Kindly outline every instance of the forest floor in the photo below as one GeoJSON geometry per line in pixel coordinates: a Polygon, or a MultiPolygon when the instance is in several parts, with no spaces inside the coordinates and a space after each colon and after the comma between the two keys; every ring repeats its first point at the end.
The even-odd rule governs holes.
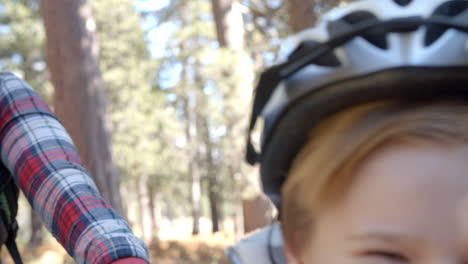
{"type": "MultiPolygon", "coordinates": [[[[195,237],[183,240],[155,241],[149,243],[150,249],[151,263],[164,264],[230,264],[224,252],[226,247],[232,244],[233,240],[232,236],[217,234],[210,237],[205,236],[195,237]]],[[[34,252],[25,248],[21,249],[24,263],[29,264],[70,264],[75,263],[66,253],[64,249],[57,243],[50,243],[41,247],[34,252]]],[[[2,254],[3,264],[10,264],[12,263],[6,250],[2,250],[2,254]]]]}
{"type": "Polygon", "coordinates": [[[208,239],[204,238],[196,237],[192,239],[183,241],[163,241],[151,243],[150,248],[152,260],[152,263],[165,264],[198,264],[202,263],[211,264],[231,264],[226,257],[224,250],[227,246],[223,241],[219,241],[219,238],[208,239]]]}

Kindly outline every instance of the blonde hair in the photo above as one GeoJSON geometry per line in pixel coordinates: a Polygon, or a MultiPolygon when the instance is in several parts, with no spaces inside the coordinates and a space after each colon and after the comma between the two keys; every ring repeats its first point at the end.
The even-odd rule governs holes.
{"type": "Polygon", "coordinates": [[[327,119],[311,132],[309,140],[296,157],[282,191],[282,226],[286,243],[291,250],[296,254],[303,251],[303,245],[307,244],[313,232],[314,214],[342,197],[343,193],[352,180],[352,173],[359,164],[369,155],[383,145],[396,141],[401,141],[416,144],[460,144],[468,141],[468,104],[453,101],[447,102],[437,102],[430,104],[414,104],[400,102],[388,101],[357,106],[339,113],[327,119]]]}

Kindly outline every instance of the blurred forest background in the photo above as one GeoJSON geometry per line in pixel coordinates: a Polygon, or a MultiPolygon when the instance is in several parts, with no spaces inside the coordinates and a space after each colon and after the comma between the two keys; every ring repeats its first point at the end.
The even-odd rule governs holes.
{"type": "MultiPolygon", "coordinates": [[[[66,126],[104,197],[130,222],[136,234],[150,244],[153,261],[160,263],[227,263],[222,250],[246,233],[271,223],[275,215],[273,208],[260,191],[257,170],[244,165],[244,142],[253,89],[258,73],[276,60],[282,39],[313,25],[320,13],[345,1],[333,0],[47,0],[3,0],[0,4],[0,70],[13,72],[22,77],[43,95],[66,126]]],[[[62,263],[68,261],[22,198],[19,218],[20,228],[19,240],[28,263],[62,263]]]]}

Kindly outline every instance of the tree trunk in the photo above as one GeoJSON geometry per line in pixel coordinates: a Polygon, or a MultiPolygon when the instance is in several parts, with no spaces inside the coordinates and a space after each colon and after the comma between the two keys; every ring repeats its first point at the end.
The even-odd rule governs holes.
{"type": "Polygon", "coordinates": [[[151,214],[150,194],[148,188],[148,177],[143,174],[138,176],[138,194],[139,194],[138,198],[140,201],[139,206],[140,204],[140,222],[142,233],[142,237],[144,241],[149,242],[153,237],[153,232],[152,228],[153,226],[151,214]]]}
{"type": "Polygon", "coordinates": [[[215,165],[213,159],[213,150],[208,122],[206,119],[201,119],[199,123],[201,124],[201,130],[205,148],[206,175],[206,177],[208,180],[208,194],[212,224],[212,233],[219,232],[219,211],[218,204],[220,204],[219,190],[221,186],[220,186],[218,178],[218,173],[215,169],[215,165]]]}
{"type": "Polygon", "coordinates": [[[209,183],[208,189],[209,187],[209,197],[210,209],[212,224],[212,233],[220,232],[219,227],[219,211],[218,207],[219,197],[217,193],[218,181],[217,183],[216,175],[210,175],[209,178],[209,183]]]}
{"type": "Polygon", "coordinates": [[[141,175],[138,175],[135,180],[133,186],[134,190],[135,188],[136,195],[135,200],[136,198],[136,206],[137,206],[135,223],[137,224],[141,233],[140,237],[144,236],[143,235],[143,229],[144,224],[143,220],[144,218],[143,211],[144,211],[143,207],[144,207],[142,199],[140,198],[141,196],[140,181],[141,183],[140,176],[141,175]]]}
{"type": "Polygon", "coordinates": [[[35,251],[42,244],[44,239],[42,225],[40,218],[35,211],[31,207],[30,212],[30,217],[31,223],[30,221],[31,234],[29,239],[28,246],[32,251],[35,251]]]}
{"type": "Polygon", "coordinates": [[[158,234],[159,234],[160,209],[160,207],[157,200],[157,190],[156,185],[154,182],[150,182],[148,185],[149,198],[150,212],[152,226],[151,227],[153,234],[153,239],[154,239],[158,240],[159,238],[158,234]]]}
{"type": "Polygon", "coordinates": [[[192,212],[193,224],[192,235],[198,235],[200,232],[200,228],[199,223],[201,215],[201,181],[199,169],[197,164],[195,160],[190,161],[190,170],[192,178],[191,190],[191,194],[192,212]]]}
{"type": "Polygon", "coordinates": [[[113,162],[110,147],[110,134],[107,129],[105,94],[105,87],[99,67],[98,42],[96,38],[95,25],[89,0],[41,0],[41,12],[45,27],[47,39],[47,61],[51,74],[52,82],[55,88],[54,106],[57,114],[71,135],[77,147],[86,167],[90,172],[104,198],[109,201],[119,214],[123,214],[119,189],[120,180],[113,162]]]}
{"type": "Polygon", "coordinates": [[[316,20],[316,12],[314,11],[315,3],[317,1],[307,0],[287,0],[288,5],[289,19],[289,24],[293,32],[299,32],[303,30],[311,27],[315,24],[316,20]]]}
{"type": "MultiPolygon", "coordinates": [[[[229,74],[242,77],[235,84],[228,88],[224,99],[227,104],[226,110],[227,126],[228,149],[231,153],[229,173],[230,172],[235,181],[235,194],[238,205],[236,212],[236,229],[238,235],[248,228],[247,226],[240,227],[240,224],[252,222],[259,223],[259,219],[252,220],[245,218],[256,215],[249,215],[243,216],[244,212],[251,211],[241,207],[250,203],[242,201],[242,186],[239,184],[247,177],[245,172],[242,167],[242,157],[244,157],[244,146],[236,143],[236,139],[245,137],[246,125],[248,121],[249,112],[248,107],[239,106],[237,103],[235,107],[230,106],[228,101],[239,100],[237,97],[243,96],[250,91],[243,90],[252,86],[252,81],[245,75],[253,74],[254,70],[251,64],[245,63],[249,59],[246,59],[247,55],[244,49],[245,43],[244,36],[245,34],[243,18],[239,3],[235,0],[212,0],[212,7],[215,20],[218,39],[220,46],[231,50],[240,58],[238,65],[232,65],[233,70],[229,74]]],[[[259,206],[251,209],[262,215],[268,215],[269,208],[265,207],[264,204],[257,204],[255,203],[250,206],[257,205],[259,206]]],[[[263,226],[271,223],[271,219],[263,222],[263,226]]]]}
{"type": "Polygon", "coordinates": [[[238,240],[242,238],[244,236],[245,232],[244,218],[243,209],[242,192],[241,187],[239,183],[242,179],[240,173],[236,173],[232,165],[229,165],[228,170],[234,181],[234,188],[235,210],[234,214],[235,226],[235,231],[236,239],[238,240]]]}
{"type": "MultiPolygon", "coordinates": [[[[191,178],[190,193],[190,201],[192,209],[192,218],[193,222],[192,235],[198,235],[200,231],[200,227],[199,225],[201,214],[201,178],[198,157],[198,142],[197,111],[197,96],[195,79],[193,80],[190,73],[191,67],[189,62],[185,60],[183,69],[184,87],[185,89],[181,95],[183,106],[184,115],[186,119],[185,126],[185,134],[188,147],[188,155],[189,159],[188,164],[188,171],[191,178]]],[[[181,50],[185,49],[182,45],[181,50]]]]}
{"type": "Polygon", "coordinates": [[[215,21],[217,36],[220,46],[230,48],[234,50],[242,50],[244,47],[244,36],[245,32],[244,27],[244,22],[240,8],[240,6],[236,0],[212,0],[212,8],[215,19],[215,21]]]}
{"type": "Polygon", "coordinates": [[[191,196],[192,212],[193,224],[192,235],[198,235],[200,231],[199,223],[201,215],[201,178],[199,165],[198,160],[198,134],[196,122],[196,108],[195,91],[190,88],[188,96],[188,113],[187,111],[188,120],[187,129],[188,127],[187,135],[189,139],[190,144],[189,167],[189,172],[191,176],[191,196]]]}
{"type": "Polygon", "coordinates": [[[314,27],[320,15],[331,8],[336,6],[343,2],[347,2],[350,0],[290,0],[286,2],[288,6],[289,20],[289,25],[295,33],[299,32],[311,27],[314,27]]]}

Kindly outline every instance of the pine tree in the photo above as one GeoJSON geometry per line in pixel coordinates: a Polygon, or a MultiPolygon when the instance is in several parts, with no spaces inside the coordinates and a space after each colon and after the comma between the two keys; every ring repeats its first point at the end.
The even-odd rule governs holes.
{"type": "MultiPolygon", "coordinates": [[[[177,114],[166,101],[166,92],[160,89],[156,80],[158,62],[151,58],[143,29],[141,25],[142,19],[133,7],[133,0],[101,0],[92,2],[95,13],[98,35],[101,45],[101,66],[110,104],[108,111],[111,118],[111,129],[113,136],[113,152],[123,180],[124,203],[129,212],[128,216],[131,221],[137,224],[144,239],[149,240],[157,235],[159,211],[163,209],[158,198],[162,192],[176,196],[179,192],[175,191],[178,175],[182,174],[185,168],[180,168],[179,161],[184,159],[174,142],[183,136],[183,131],[177,120],[177,114]]],[[[173,197],[174,202],[179,198],[173,197]]]]}
{"type": "Polygon", "coordinates": [[[90,172],[104,198],[121,214],[123,213],[119,189],[120,181],[119,176],[115,168],[110,147],[110,140],[107,122],[105,87],[99,65],[99,45],[96,37],[95,24],[90,3],[86,0],[41,0],[41,12],[45,27],[47,39],[47,64],[51,73],[51,79],[55,88],[54,100],[55,112],[61,119],[71,135],[76,145],[85,165],[90,172]]]}

